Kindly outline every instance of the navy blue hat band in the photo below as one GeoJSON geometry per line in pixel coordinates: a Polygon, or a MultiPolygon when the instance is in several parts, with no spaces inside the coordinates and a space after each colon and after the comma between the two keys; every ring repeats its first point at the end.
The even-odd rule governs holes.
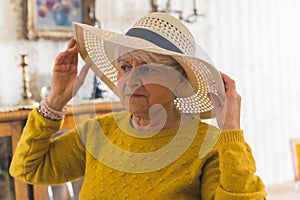
{"type": "Polygon", "coordinates": [[[140,38],[146,40],[164,49],[179,53],[184,53],[172,43],[168,40],[160,35],[150,30],[141,28],[133,28],[129,30],[125,35],[140,38]]]}

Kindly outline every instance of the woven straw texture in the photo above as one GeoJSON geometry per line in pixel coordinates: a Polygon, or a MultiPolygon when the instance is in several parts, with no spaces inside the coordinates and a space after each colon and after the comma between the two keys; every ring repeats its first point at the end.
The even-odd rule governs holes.
{"type": "Polygon", "coordinates": [[[187,97],[177,98],[175,102],[180,110],[185,113],[201,113],[201,118],[212,118],[210,111],[213,107],[206,93],[213,93],[218,97],[221,104],[223,105],[225,96],[223,82],[218,71],[210,64],[206,61],[200,58],[194,57],[196,50],[195,40],[189,30],[177,19],[169,15],[162,13],[151,13],[136,22],[132,28],[141,28],[149,30],[158,34],[174,44],[179,49],[184,53],[178,53],[164,49],[152,43],[140,38],[128,36],[96,28],[88,25],[77,23],[73,23],[74,34],[78,43],[78,48],[81,56],[85,61],[93,64],[91,68],[97,75],[111,90],[116,91],[117,81],[117,68],[111,64],[120,56],[120,47],[129,49],[127,51],[139,49],[150,52],[172,56],[185,69],[187,78],[195,93],[187,97]]]}

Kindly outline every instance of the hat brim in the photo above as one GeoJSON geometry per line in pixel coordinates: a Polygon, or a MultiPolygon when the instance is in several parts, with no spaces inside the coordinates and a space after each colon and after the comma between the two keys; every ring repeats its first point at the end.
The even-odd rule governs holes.
{"type": "MultiPolygon", "coordinates": [[[[201,97],[206,102],[211,103],[206,93],[214,93],[218,98],[221,105],[224,105],[225,93],[224,86],[220,74],[210,63],[203,59],[196,57],[186,55],[161,48],[154,44],[143,39],[138,38],[112,32],[87,25],[74,22],[73,27],[74,35],[77,42],[78,50],[83,60],[92,64],[91,68],[98,77],[117,95],[116,86],[117,81],[116,78],[117,69],[111,63],[117,59],[117,48],[124,47],[131,49],[137,50],[137,49],[153,53],[172,56],[184,69],[187,75],[187,79],[196,93],[201,89],[205,92],[201,97]],[[105,71],[98,66],[105,66],[105,71]],[[199,74],[194,74],[196,70],[199,74]],[[201,84],[199,84],[199,79],[201,79],[201,84]],[[93,59],[100,57],[102,59],[93,59]]],[[[215,117],[211,110],[205,110],[200,113],[201,119],[209,119],[215,117]]]]}

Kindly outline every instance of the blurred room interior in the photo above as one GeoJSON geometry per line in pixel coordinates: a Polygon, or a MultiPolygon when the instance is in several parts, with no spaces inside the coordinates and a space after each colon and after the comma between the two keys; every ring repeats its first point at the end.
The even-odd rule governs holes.
{"type": "MultiPolygon", "coordinates": [[[[78,6],[69,7],[67,11],[75,15],[81,12],[83,21],[105,29],[124,33],[136,19],[152,11],[169,12],[176,17],[180,18],[193,32],[198,44],[206,51],[216,68],[232,76],[236,81],[238,91],[242,97],[242,113],[241,124],[248,142],[252,148],[257,163],[257,173],[262,178],[270,193],[270,199],[299,199],[300,191],[295,190],[295,172],[293,164],[297,166],[297,161],[293,162],[291,143],[291,139],[300,138],[300,114],[300,91],[299,87],[300,67],[300,12],[300,0],[247,0],[243,1],[235,0],[138,0],[127,0],[123,1],[111,0],[89,0],[83,1],[77,0],[78,6]]],[[[47,9],[35,11],[28,9],[33,4],[37,5],[48,1],[45,0],[1,0],[0,5],[0,140],[0,199],[63,199],[58,195],[67,195],[63,198],[76,199],[80,185],[80,180],[75,183],[70,183],[60,187],[54,186],[33,186],[21,183],[10,177],[8,173],[8,165],[29,112],[46,93],[51,79],[51,71],[56,54],[64,49],[68,40],[73,35],[70,30],[54,31],[50,29],[43,32],[37,30],[39,24],[36,20],[36,16],[46,15],[47,9]]],[[[72,112],[77,112],[75,119],[75,124],[80,122],[94,114],[103,114],[109,112],[113,109],[122,109],[118,104],[118,98],[90,71],[83,87],[70,105],[69,117],[66,121],[65,129],[71,128],[74,124],[72,112]]],[[[80,67],[84,62],[80,60],[80,67]]],[[[70,0],[66,2],[75,2],[70,0]]]]}

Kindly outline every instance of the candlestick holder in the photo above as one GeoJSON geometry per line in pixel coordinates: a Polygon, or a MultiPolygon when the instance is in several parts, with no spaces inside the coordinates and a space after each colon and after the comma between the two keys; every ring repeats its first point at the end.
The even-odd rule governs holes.
{"type": "Polygon", "coordinates": [[[23,99],[18,103],[18,106],[34,106],[38,103],[32,99],[32,94],[30,90],[30,82],[29,84],[30,79],[27,73],[27,65],[28,67],[27,60],[27,55],[23,54],[21,56],[21,62],[20,66],[22,67],[23,87],[23,91],[22,95],[23,99]]]}

